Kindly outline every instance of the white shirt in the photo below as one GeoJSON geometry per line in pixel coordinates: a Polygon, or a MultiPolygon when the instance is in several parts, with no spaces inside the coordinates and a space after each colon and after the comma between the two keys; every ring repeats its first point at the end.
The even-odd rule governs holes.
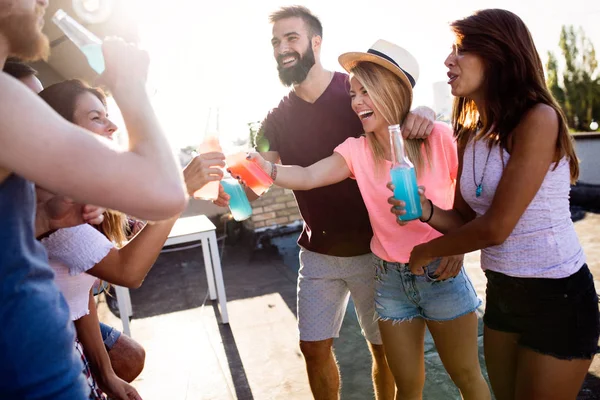
{"type": "Polygon", "coordinates": [[[91,268],[105,258],[114,246],[104,235],[88,224],[84,224],[70,228],[60,229],[41,241],[48,253],[50,264],[55,273],[55,281],[69,305],[71,319],[76,320],[88,314],[89,291],[97,278],[86,273],[91,268]]]}

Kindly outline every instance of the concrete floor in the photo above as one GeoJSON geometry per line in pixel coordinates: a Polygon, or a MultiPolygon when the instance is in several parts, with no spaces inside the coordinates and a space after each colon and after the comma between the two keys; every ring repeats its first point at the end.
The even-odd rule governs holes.
{"type": "MultiPolygon", "coordinates": [[[[281,255],[273,248],[252,251],[248,245],[226,243],[223,255],[223,270],[228,300],[230,325],[219,324],[219,309],[207,297],[207,286],[200,247],[161,255],[142,287],[131,291],[134,314],[131,326],[132,336],[147,349],[146,369],[134,384],[145,400],[223,399],[311,399],[302,356],[298,349],[296,323],[296,249],[289,237],[273,241],[283,250],[281,255]]],[[[370,375],[370,358],[355,317],[353,307],[348,308],[340,337],[335,342],[335,349],[342,375],[342,400],[373,399],[370,375]]],[[[429,336],[426,345],[426,380],[424,399],[440,400],[459,399],[458,392],[444,370],[429,336]]],[[[600,242],[599,235],[600,215],[588,214],[585,219],[576,223],[576,228],[586,252],[589,266],[598,281],[600,277],[600,242]]],[[[597,356],[578,399],[600,399],[600,356],[597,356]]],[[[479,267],[478,252],[466,256],[467,270],[481,298],[485,297],[485,278],[479,267]]],[[[120,322],[101,299],[100,307],[101,319],[120,328],[120,322]]]]}

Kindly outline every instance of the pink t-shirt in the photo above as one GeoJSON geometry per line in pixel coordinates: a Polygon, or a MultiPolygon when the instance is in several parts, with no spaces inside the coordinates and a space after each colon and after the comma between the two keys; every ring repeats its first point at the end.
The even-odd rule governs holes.
{"type": "MultiPolygon", "coordinates": [[[[403,227],[397,224],[386,200],[392,195],[386,185],[391,179],[389,173],[392,163],[385,160],[385,167],[377,174],[373,157],[366,138],[363,136],[358,138],[349,138],[335,149],[345,160],[351,172],[351,177],[356,180],[364,202],[367,208],[374,235],[370,244],[372,252],[380,258],[390,262],[406,263],[414,246],[441,236],[439,232],[418,220],[412,221],[403,227]]],[[[417,175],[418,184],[426,187],[426,195],[438,207],[448,209],[452,207],[458,166],[458,159],[456,145],[450,127],[443,123],[436,122],[433,131],[427,140],[430,145],[430,168],[426,160],[424,169],[417,175]]]]}

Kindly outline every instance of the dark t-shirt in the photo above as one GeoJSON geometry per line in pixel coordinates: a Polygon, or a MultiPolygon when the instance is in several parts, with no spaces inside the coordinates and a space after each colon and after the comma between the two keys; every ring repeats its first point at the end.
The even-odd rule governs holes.
{"type": "MultiPolygon", "coordinates": [[[[319,98],[312,104],[305,101],[292,92],[281,101],[277,108],[273,109],[262,123],[261,136],[268,141],[269,151],[278,151],[283,164],[307,167],[320,160],[332,155],[335,148],[349,137],[359,137],[363,132],[361,122],[350,106],[349,83],[347,74],[336,72],[330,84],[319,98]]],[[[367,212],[356,182],[350,178],[339,183],[307,191],[293,191],[305,224],[297,244],[311,251],[328,255],[346,257],[370,253],[370,241],[372,234],[367,212]]]]}

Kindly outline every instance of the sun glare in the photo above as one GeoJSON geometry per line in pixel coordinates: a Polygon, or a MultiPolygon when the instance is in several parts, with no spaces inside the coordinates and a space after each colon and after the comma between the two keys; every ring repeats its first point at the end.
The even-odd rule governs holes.
{"type": "MultiPolygon", "coordinates": [[[[248,2],[240,0],[207,3],[193,0],[150,1],[145,0],[130,0],[129,5],[138,25],[142,44],[151,55],[150,82],[157,90],[152,100],[161,121],[174,147],[195,146],[201,141],[206,127],[209,109],[219,108],[221,141],[226,144],[248,136],[248,124],[263,119],[266,114],[288,91],[279,82],[270,44],[271,28],[268,22],[268,14],[286,3],[275,0],[248,2]]],[[[350,0],[342,4],[310,0],[302,2],[320,17],[324,26],[322,62],[326,69],[341,70],[336,59],[344,51],[364,51],[378,39],[382,38],[399,44],[413,53],[420,63],[420,77],[415,89],[413,105],[434,106],[433,91],[434,83],[447,80],[443,63],[452,42],[448,27],[448,21],[463,17],[480,8],[500,7],[515,11],[527,22],[544,60],[548,49],[556,50],[562,24],[582,25],[596,46],[600,46],[600,29],[593,18],[585,14],[586,0],[573,0],[580,5],[567,12],[560,12],[548,2],[508,0],[501,1],[469,0],[458,2],[424,2],[407,3],[394,1],[374,0],[366,10],[362,2],[350,0]]]]}

